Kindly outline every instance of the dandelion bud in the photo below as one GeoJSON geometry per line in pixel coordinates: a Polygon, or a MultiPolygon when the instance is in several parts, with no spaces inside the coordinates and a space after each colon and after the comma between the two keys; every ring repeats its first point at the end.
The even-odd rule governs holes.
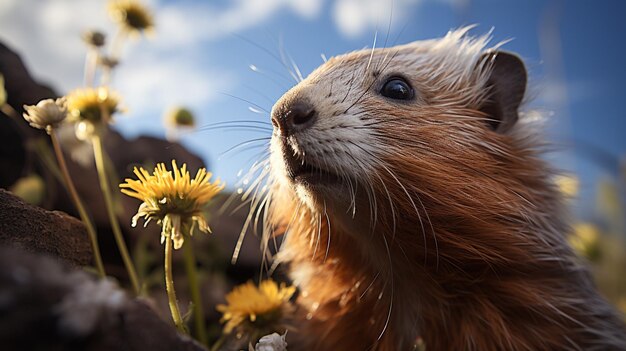
{"type": "Polygon", "coordinates": [[[107,56],[103,56],[99,58],[99,64],[104,67],[111,70],[112,69],[113,69],[119,64],[119,60],[115,58],[107,56]]]}
{"type": "Polygon", "coordinates": [[[106,37],[102,32],[94,30],[92,30],[84,33],[82,36],[83,41],[89,45],[95,47],[101,47],[105,45],[106,37]]]}
{"type": "Polygon", "coordinates": [[[178,107],[173,109],[165,116],[165,120],[168,125],[175,127],[193,127],[195,124],[195,120],[194,116],[191,111],[182,107],[178,107]]]}
{"type": "Polygon", "coordinates": [[[35,128],[48,130],[57,127],[67,116],[68,112],[66,99],[63,97],[55,100],[49,99],[42,100],[35,105],[24,105],[24,109],[26,112],[22,115],[30,125],[35,128]]]}
{"type": "Polygon", "coordinates": [[[108,7],[111,18],[122,26],[122,28],[132,33],[139,33],[150,30],[154,27],[154,23],[152,15],[149,11],[143,4],[136,0],[111,0],[108,7]]]}
{"type": "Polygon", "coordinates": [[[255,346],[255,351],[287,351],[287,344],[285,340],[285,335],[281,335],[274,333],[269,335],[263,336],[255,346]]]}

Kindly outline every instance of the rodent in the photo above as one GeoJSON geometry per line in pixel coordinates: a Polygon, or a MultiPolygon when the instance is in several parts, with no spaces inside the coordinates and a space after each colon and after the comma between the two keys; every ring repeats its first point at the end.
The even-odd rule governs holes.
{"type": "Polygon", "coordinates": [[[298,304],[300,320],[291,335],[290,350],[412,350],[420,339],[429,350],[626,350],[626,327],[617,312],[599,295],[586,268],[569,247],[565,235],[570,230],[559,190],[552,182],[553,170],[540,158],[542,147],[531,127],[518,113],[526,92],[527,71],[519,56],[489,46],[489,36],[471,37],[465,29],[450,31],[445,37],[387,48],[357,51],[329,59],[277,101],[270,114],[274,128],[271,142],[269,192],[265,205],[265,227],[274,235],[285,235],[277,260],[288,267],[290,276],[299,289],[298,304]]]}

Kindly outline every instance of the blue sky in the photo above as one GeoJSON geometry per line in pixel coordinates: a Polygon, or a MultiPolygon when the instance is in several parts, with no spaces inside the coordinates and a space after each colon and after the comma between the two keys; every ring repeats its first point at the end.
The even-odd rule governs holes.
{"type": "MultiPolygon", "coordinates": [[[[380,44],[386,36],[391,0],[334,0],[148,1],[155,12],[157,29],[155,38],[127,43],[125,60],[114,78],[114,87],[124,95],[128,113],[118,119],[117,128],[128,137],[140,134],[165,135],[161,117],[166,109],[178,104],[188,106],[195,112],[201,126],[220,121],[241,120],[268,121],[268,115],[250,112],[248,100],[267,110],[293,84],[284,68],[272,55],[278,55],[280,42],[305,75],[322,63],[320,53],[330,56],[370,46],[377,28],[380,44]],[[249,69],[251,63],[266,73],[262,75],[249,69]]],[[[614,0],[591,1],[579,0],[558,1],[434,0],[394,0],[393,5],[394,16],[388,41],[400,43],[442,36],[450,29],[469,24],[479,24],[471,33],[482,34],[493,28],[494,42],[513,38],[503,49],[519,53],[526,61],[531,77],[530,93],[535,99],[528,105],[550,115],[546,133],[560,151],[548,156],[559,168],[574,171],[582,177],[582,196],[590,200],[598,177],[617,176],[617,159],[626,156],[626,95],[623,85],[626,80],[625,55],[626,1],[614,0]],[[608,160],[600,165],[597,155],[590,161],[589,150],[600,149],[608,160]]],[[[7,42],[24,55],[28,65],[37,77],[64,91],[80,85],[84,49],[78,38],[80,31],[94,27],[114,32],[104,11],[105,1],[63,0],[3,0],[0,6],[0,40],[7,42]]],[[[182,142],[205,159],[214,172],[234,187],[240,169],[245,170],[262,150],[263,144],[218,158],[220,154],[238,143],[267,134],[199,130],[182,136],[182,142]]]]}

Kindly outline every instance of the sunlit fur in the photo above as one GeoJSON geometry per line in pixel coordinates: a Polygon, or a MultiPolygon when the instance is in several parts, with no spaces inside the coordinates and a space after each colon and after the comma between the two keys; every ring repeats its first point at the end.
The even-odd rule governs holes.
{"type": "Polygon", "coordinates": [[[269,162],[256,166],[261,177],[252,189],[253,205],[265,219],[266,239],[284,234],[282,246],[276,260],[286,266],[300,291],[297,330],[290,333],[290,350],[410,350],[419,336],[430,350],[626,350],[626,332],[617,315],[596,291],[587,270],[576,258],[564,238],[569,229],[558,189],[550,182],[552,172],[540,158],[539,144],[530,138],[529,125],[522,120],[506,133],[493,132],[479,108],[488,97],[487,81],[491,67],[484,58],[489,37],[472,38],[459,29],[438,40],[416,42],[390,48],[358,51],[330,59],[282,97],[274,107],[275,112],[295,99],[307,99],[319,113],[314,126],[285,138],[275,129],[269,162]],[[324,186],[294,185],[285,172],[282,143],[289,143],[299,158],[342,177],[343,183],[324,186]],[[388,77],[399,75],[407,79],[416,91],[416,99],[405,103],[384,98],[377,92],[388,77]],[[261,188],[267,178],[267,191],[261,188]]]}

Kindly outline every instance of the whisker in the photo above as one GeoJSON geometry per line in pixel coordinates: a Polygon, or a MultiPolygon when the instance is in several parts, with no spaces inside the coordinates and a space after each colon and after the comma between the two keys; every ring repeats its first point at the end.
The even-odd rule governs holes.
{"type": "MultiPolygon", "coordinates": [[[[269,272],[272,266],[267,266],[267,263],[271,257],[268,252],[269,246],[267,238],[262,239],[262,258],[263,256],[261,267],[260,266],[259,279],[261,282],[263,274],[263,267],[268,267],[266,271],[269,277],[269,272]]],[[[254,222],[255,224],[253,229],[256,233],[256,227],[258,224],[258,220],[260,215],[260,211],[256,211],[255,219],[254,222]]],[[[266,195],[258,207],[259,209],[264,207],[265,202],[268,201],[268,197],[266,195]]],[[[276,247],[276,243],[274,240],[274,244],[276,247]]]]}
{"type": "MultiPolygon", "coordinates": [[[[249,227],[254,212],[258,206],[258,201],[254,195],[251,199],[251,204],[249,213],[246,219],[238,237],[231,259],[231,264],[235,264],[239,256],[245,235],[249,227]]],[[[259,167],[264,165],[270,161],[266,159],[257,164],[253,165],[248,173],[249,176],[259,167]]],[[[267,176],[262,173],[258,178],[263,178],[267,176]]],[[[256,187],[258,188],[259,184],[261,184],[262,180],[257,183],[256,187]]]]}
{"type": "MultiPolygon", "coordinates": [[[[269,96],[258,89],[257,89],[246,84],[244,84],[243,87],[263,98],[267,102],[271,105],[272,105],[275,103],[275,99],[270,98],[269,96]]],[[[287,90],[286,86],[285,88],[283,88],[281,89],[287,90]]]]}
{"type": "Polygon", "coordinates": [[[195,131],[196,133],[203,132],[215,131],[216,130],[228,132],[235,131],[258,132],[268,133],[271,134],[273,130],[269,128],[251,126],[239,125],[228,125],[226,126],[222,126],[206,127],[195,131]]]}
{"type": "MultiPolygon", "coordinates": [[[[237,242],[233,250],[233,254],[230,260],[230,263],[233,264],[237,263],[237,259],[239,258],[239,254],[241,251],[241,247],[243,243],[243,240],[250,225],[250,221],[252,220],[252,215],[255,209],[255,201],[254,196],[251,200],[250,210],[239,233],[239,237],[237,238],[237,242]]],[[[261,164],[269,161],[265,159],[263,162],[259,162],[261,164]]],[[[253,165],[251,169],[256,168],[257,165],[253,165]]]]}
{"type": "Polygon", "coordinates": [[[304,80],[303,76],[298,66],[291,56],[287,51],[286,53],[287,57],[289,60],[292,66],[295,70],[298,77],[300,81],[304,80]]]}
{"type": "Polygon", "coordinates": [[[270,72],[277,75],[280,78],[287,81],[290,85],[284,85],[286,84],[278,80],[273,77],[267,72],[258,68],[256,65],[252,64],[251,63],[248,67],[254,72],[261,75],[266,78],[268,79],[278,87],[283,90],[288,90],[291,85],[293,84],[292,80],[285,76],[273,70],[267,70],[270,72]]]}
{"type": "Polygon", "coordinates": [[[327,243],[325,256],[323,260],[325,263],[329,253],[331,240],[331,224],[327,211],[326,203],[324,200],[324,214],[326,218],[328,236],[327,243]]]}
{"type": "MultiPolygon", "coordinates": [[[[238,191],[240,188],[237,191],[233,192],[220,208],[218,210],[218,214],[223,215],[230,206],[235,198],[241,198],[241,193],[238,191]]],[[[258,171],[259,168],[268,162],[268,159],[264,159],[264,160],[254,163],[246,174],[246,177],[251,174],[253,174],[258,171]]],[[[238,177],[240,174],[244,170],[239,170],[238,177]]],[[[241,181],[240,181],[235,185],[241,185],[241,181]]],[[[230,212],[231,216],[236,210],[230,212]]],[[[242,201],[243,203],[243,198],[242,201]]]]}
{"type": "Polygon", "coordinates": [[[292,71],[292,75],[298,84],[300,82],[303,80],[302,74],[294,62],[286,51],[284,47],[283,39],[282,35],[280,35],[278,41],[279,49],[279,53],[284,66],[289,66],[287,59],[289,58],[291,62],[291,67],[295,70],[295,74],[293,73],[294,71],[290,70],[291,73],[292,71]]]}
{"type": "MultiPolygon", "coordinates": [[[[376,79],[373,79],[369,86],[365,89],[364,89],[362,94],[343,112],[345,114],[353,107],[358,103],[361,101],[361,100],[365,95],[377,81],[376,79]]],[[[397,49],[394,54],[385,65],[382,69],[380,73],[382,74],[391,62],[392,60],[399,52],[397,49]]]]}
{"type": "Polygon", "coordinates": [[[231,120],[227,121],[224,121],[216,122],[204,125],[199,128],[210,126],[221,125],[237,123],[246,123],[263,125],[267,126],[271,126],[271,123],[267,121],[251,120],[231,120]]]}
{"type": "Polygon", "coordinates": [[[269,115],[270,113],[271,112],[261,106],[253,102],[243,98],[224,92],[220,92],[220,94],[231,97],[236,99],[247,103],[252,105],[262,111],[268,114],[269,115]]]}
{"type": "MultiPolygon", "coordinates": [[[[392,21],[393,11],[393,0],[391,2],[391,6],[389,20],[386,36],[383,48],[386,48],[388,38],[390,33],[392,21]]],[[[387,58],[390,52],[386,52],[385,54],[379,61],[376,65],[376,69],[378,69],[379,65],[383,65],[382,64],[387,58]]]]}
{"type": "Polygon", "coordinates": [[[377,341],[380,341],[388,327],[390,321],[393,308],[393,304],[395,292],[394,279],[392,260],[390,249],[386,238],[383,234],[383,239],[387,253],[389,263],[390,271],[391,288],[389,308],[386,320],[382,330],[380,334],[377,339],[377,341]]]}
{"type": "MultiPolygon", "coordinates": [[[[223,152],[219,154],[218,158],[221,158],[231,152],[243,146],[251,144],[257,142],[265,141],[269,142],[271,139],[271,137],[265,137],[261,138],[257,138],[245,141],[237,144],[223,152]]],[[[255,147],[259,147],[263,145],[259,145],[255,147]]]]}
{"type": "Polygon", "coordinates": [[[348,86],[347,92],[343,99],[342,98],[341,103],[345,102],[345,101],[349,95],[351,90],[352,89],[355,76],[356,72],[353,72],[353,73],[349,81],[349,88],[348,86]]]}
{"type": "Polygon", "coordinates": [[[384,42],[383,47],[383,49],[387,48],[387,44],[391,30],[393,19],[394,2],[395,1],[391,0],[390,8],[390,12],[388,26],[384,42]]]}
{"type": "Polygon", "coordinates": [[[365,290],[360,294],[359,299],[360,301],[365,295],[371,288],[374,284],[378,278],[380,274],[380,271],[378,271],[374,277],[373,279],[365,290]]]}
{"type": "Polygon", "coordinates": [[[254,113],[260,114],[262,115],[266,115],[266,112],[260,110],[254,107],[250,106],[249,105],[248,110],[254,113]]]}
{"type": "Polygon", "coordinates": [[[234,33],[233,34],[233,35],[246,42],[260,49],[271,57],[273,58],[285,68],[297,84],[299,82],[296,75],[293,73],[285,62],[275,54],[270,51],[266,48],[256,43],[241,35],[234,33]]]}
{"type": "MultiPolygon", "coordinates": [[[[321,224],[322,222],[321,215],[320,213],[316,220],[317,222],[317,240],[315,240],[315,244],[313,252],[311,259],[313,261],[316,256],[317,250],[319,246],[321,239],[321,224]]],[[[311,238],[312,242],[315,237],[313,236],[312,236],[311,238]]]]}
{"type": "Polygon", "coordinates": [[[378,33],[378,29],[377,31],[376,29],[373,41],[373,43],[369,58],[366,66],[365,73],[363,79],[366,79],[370,66],[375,51],[378,33]]]}

